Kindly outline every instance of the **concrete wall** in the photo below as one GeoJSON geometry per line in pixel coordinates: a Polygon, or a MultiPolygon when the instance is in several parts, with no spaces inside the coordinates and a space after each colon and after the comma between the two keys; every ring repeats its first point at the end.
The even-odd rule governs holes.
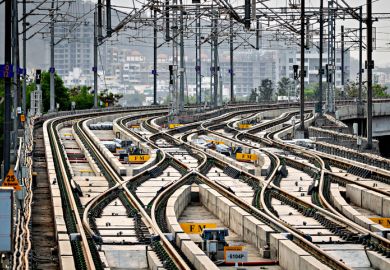
{"type": "MultiPolygon", "coordinates": [[[[373,106],[373,137],[380,136],[390,135],[390,127],[389,123],[390,111],[390,103],[374,103],[373,106]]],[[[336,117],[340,120],[344,120],[355,119],[359,117],[358,113],[358,109],[356,105],[349,105],[343,106],[338,108],[336,112],[336,117]]],[[[362,117],[367,118],[366,106],[364,106],[361,108],[363,112],[361,115],[362,117]]]]}
{"type": "Polygon", "coordinates": [[[184,185],[174,192],[168,200],[166,210],[166,219],[168,228],[172,234],[175,240],[176,244],[182,251],[195,268],[199,270],[214,269],[219,269],[209,258],[190,238],[181,228],[177,218],[181,215],[184,210],[191,201],[191,186],[187,185],[184,185]]]}
{"type": "Polygon", "coordinates": [[[390,217],[390,212],[389,208],[390,204],[390,199],[386,196],[381,194],[364,188],[354,184],[346,184],[346,197],[350,199],[352,203],[353,203],[360,207],[370,210],[378,215],[386,217],[390,217]]]}
{"type": "MultiPolygon", "coordinates": [[[[380,233],[384,237],[386,237],[386,232],[389,230],[382,226],[372,221],[361,213],[359,212],[346,202],[344,198],[341,195],[340,190],[338,184],[332,183],[330,190],[330,194],[331,204],[345,216],[350,220],[367,229],[373,232],[380,233]]],[[[387,214],[390,210],[382,205],[390,206],[390,200],[386,197],[367,190],[356,185],[347,185],[347,197],[356,205],[363,208],[369,209],[368,207],[372,208],[372,206],[378,206],[377,211],[379,215],[387,214]],[[374,200],[373,201],[372,205],[370,203],[370,199],[374,200]],[[379,208],[379,204],[381,207],[379,208]]]]}
{"type": "Polygon", "coordinates": [[[304,251],[291,241],[281,234],[276,232],[270,227],[254,217],[252,215],[231,203],[227,203],[227,199],[222,196],[206,185],[203,184],[199,186],[200,200],[204,206],[221,220],[224,221],[224,225],[228,227],[240,236],[247,242],[256,246],[263,257],[269,257],[272,259],[278,260],[281,267],[287,270],[297,270],[330,269],[306,252],[304,251]],[[229,223],[225,223],[228,219],[229,223]],[[217,207],[214,204],[216,201],[217,207]]]}

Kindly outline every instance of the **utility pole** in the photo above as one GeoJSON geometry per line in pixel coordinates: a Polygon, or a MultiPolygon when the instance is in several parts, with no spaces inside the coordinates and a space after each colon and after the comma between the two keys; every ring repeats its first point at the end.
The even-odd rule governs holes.
{"type": "Polygon", "coordinates": [[[96,11],[94,13],[94,65],[93,69],[94,81],[94,108],[98,108],[98,69],[98,31],[98,15],[96,11]]]}
{"type": "Polygon", "coordinates": [[[213,75],[214,79],[213,83],[213,97],[214,107],[215,109],[218,105],[218,22],[217,11],[214,11],[213,14],[214,15],[213,22],[213,41],[214,45],[213,62],[213,75]]]}
{"type": "Polygon", "coordinates": [[[328,87],[327,92],[327,110],[330,114],[334,112],[334,99],[335,65],[336,67],[335,58],[335,19],[334,0],[329,0],[328,3],[328,53],[327,76],[328,87]]]}
{"type": "Polygon", "coordinates": [[[260,23],[259,18],[256,18],[256,50],[259,50],[260,46],[260,23]]]}
{"type": "Polygon", "coordinates": [[[26,19],[26,0],[23,0],[23,23],[22,27],[23,31],[22,37],[23,41],[23,81],[22,100],[22,111],[24,115],[27,115],[27,110],[26,106],[27,102],[26,87],[26,76],[27,72],[26,67],[26,45],[27,41],[26,34],[26,28],[27,24],[26,19]]]}
{"type": "Polygon", "coordinates": [[[177,36],[177,0],[173,0],[173,4],[176,8],[173,8],[172,29],[172,38],[169,39],[172,40],[172,52],[173,64],[171,69],[172,75],[172,88],[171,86],[172,92],[172,101],[171,99],[172,105],[172,113],[173,117],[176,121],[178,109],[178,102],[179,104],[178,95],[177,70],[178,64],[178,57],[177,36]]]}
{"type": "Polygon", "coordinates": [[[184,1],[180,0],[180,34],[180,82],[179,103],[179,110],[180,112],[184,110],[184,96],[185,80],[184,76],[185,72],[184,61],[184,11],[183,2],[184,1]]]}
{"type": "Polygon", "coordinates": [[[98,0],[97,6],[98,10],[97,19],[97,26],[98,36],[98,40],[101,41],[103,37],[102,34],[102,29],[103,25],[102,20],[102,10],[103,6],[102,4],[102,0],[98,0]]]}
{"type": "Polygon", "coordinates": [[[324,24],[323,15],[323,4],[324,0],[320,0],[320,17],[319,21],[320,27],[320,35],[319,54],[319,95],[318,112],[321,117],[323,115],[322,106],[323,100],[322,102],[323,92],[323,76],[324,72],[323,67],[323,35],[324,29],[323,22],[324,24]]]}
{"type": "MultiPolygon", "coordinates": [[[[210,42],[210,78],[210,107],[213,106],[214,102],[213,101],[213,86],[214,74],[213,76],[214,68],[214,62],[213,58],[214,48],[214,43],[212,39],[210,42]]],[[[211,27],[213,27],[213,19],[211,19],[211,27]]],[[[212,30],[211,30],[212,32],[214,31],[212,30]]],[[[213,40],[213,37],[212,38],[213,40]]]]}
{"type": "Polygon", "coordinates": [[[111,0],[106,0],[106,28],[107,36],[110,37],[111,37],[112,32],[111,19],[111,0]]]}
{"type": "Polygon", "coordinates": [[[51,21],[50,26],[50,33],[51,37],[50,44],[50,61],[51,63],[49,73],[50,71],[50,112],[54,112],[55,110],[55,80],[54,76],[55,71],[54,64],[54,0],[52,3],[52,8],[50,12],[50,17],[51,21]]]}
{"type": "Polygon", "coordinates": [[[372,18],[372,0],[367,0],[367,6],[366,4],[367,12],[367,17],[366,21],[367,27],[367,65],[366,63],[367,69],[367,144],[366,149],[372,149],[372,93],[372,70],[374,67],[374,63],[372,58],[373,46],[372,42],[373,42],[372,35],[373,37],[372,28],[373,23],[372,18]]]}
{"type": "Polygon", "coordinates": [[[5,13],[4,20],[5,18],[4,31],[5,36],[4,41],[4,59],[5,63],[3,75],[4,79],[5,93],[4,101],[5,105],[4,118],[4,130],[3,151],[4,171],[3,178],[4,180],[10,168],[10,147],[11,117],[11,78],[10,73],[12,73],[11,62],[11,33],[12,27],[11,23],[12,13],[12,0],[5,0],[5,13]]]}
{"type": "Polygon", "coordinates": [[[165,3],[165,41],[169,42],[170,40],[170,31],[169,14],[170,9],[169,4],[169,0],[166,0],[165,3]]]}
{"type": "Polygon", "coordinates": [[[201,87],[202,83],[201,70],[201,28],[200,30],[201,25],[200,10],[200,5],[197,5],[196,12],[197,12],[196,29],[196,64],[195,68],[196,72],[196,104],[201,104],[202,102],[202,92],[201,87]]]}
{"type": "Polygon", "coordinates": [[[155,8],[153,11],[153,18],[154,16],[153,24],[154,32],[153,30],[154,35],[153,54],[154,61],[153,70],[153,105],[157,105],[157,29],[157,11],[155,8]]]}
{"type": "Polygon", "coordinates": [[[362,6],[360,6],[359,11],[360,20],[359,23],[359,74],[358,72],[359,80],[359,86],[358,99],[359,107],[362,103],[362,78],[364,69],[363,68],[363,24],[363,17],[362,6]]]}
{"type": "Polygon", "coordinates": [[[234,68],[233,70],[234,61],[233,56],[234,58],[234,46],[233,27],[233,19],[234,18],[230,17],[230,71],[229,69],[230,75],[230,101],[233,103],[235,101],[234,92],[234,68]]]}
{"type": "Polygon", "coordinates": [[[17,145],[18,124],[19,124],[18,110],[20,107],[20,84],[19,65],[20,67],[19,58],[19,47],[18,14],[18,5],[17,1],[13,1],[12,22],[12,48],[14,77],[13,78],[13,132],[12,141],[14,152],[13,158],[16,157],[17,145]]]}
{"type": "Polygon", "coordinates": [[[301,48],[300,55],[300,65],[301,70],[300,79],[301,79],[300,84],[300,131],[304,133],[304,104],[305,100],[304,98],[305,76],[305,0],[301,0],[301,27],[300,31],[301,37],[300,50],[301,48]]]}
{"type": "Polygon", "coordinates": [[[341,94],[342,98],[344,96],[345,84],[345,77],[344,72],[345,66],[344,49],[345,51],[344,38],[344,27],[342,24],[341,29],[341,86],[342,84],[341,94]]]}

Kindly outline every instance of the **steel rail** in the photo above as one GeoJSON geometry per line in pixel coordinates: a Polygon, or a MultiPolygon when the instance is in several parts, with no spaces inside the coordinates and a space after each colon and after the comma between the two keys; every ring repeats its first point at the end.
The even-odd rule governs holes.
{"type": "MultiPolygon", "coordinates": [[[[200,177],[204,178],[205,182],[214,189],[218,190],[223,195],[230,200],[236,204],[241,206],[242,208],[246,206],[246,209],[251,213],[255,213],[260,216],[270,221],[274,227],[281,228],[286,231],[292,234],[295,242],[306,250],[310,253],[313,254],[324,263],[330,266],[334,269],[351,269],[331,256],[327,254],[322,250],[312,243],[303,237],[300,233],[296,232],[296,230],[281,224],[279,220],[273,215],[266,214],[262,212],[258,209],[251,205],[248,205],[248,203],[244,202],[235,195],[222,188],[221,186],[208,179],[208,178],[197,172],[196,172],[200,177]]],[[[211,157],[217,160],[223,164],[227,164],[215,157],[211,157]]],[[[250,174],[249,175],[256,179],[261,180],[250,174]]],[[[191,133],[196,133],[200,131],[188,132],[191,133]]],[[[194,148],[199,150],[196,146],[194,148]]],[[[224,137],[226,139],[232,139],[224,137]]],[[[189,146],[194,147],[192,146],[188,144],[189,146]]],[[[208,154],[205,155],[209,156],[208,154]]]]}
{"type": "Polygon", "coordinates": [[[91,252],[81,220],[80,216],[73,194],[72,189],[70,185],[70,180],[67,175],[65,168],[65,165],[62,158],[61,151],[59,148],[60,143],[56,137],[56,132],[57,132],[54,128],[54,122],[62,121],[61,117],[57,118],[48,121],[48,131],[52,141],[52,146],[54,146],[54,151],[53,155],[57,155],[57,161],[59,164],[61,174],[63,178],[63,183],[65,187],[67,193],[62,195],[68,197],[70,204],[71,210],[73,214],[73,218],[75,219],[75,224],[78,231],[80,233],[81,239],[80,243],[83,249],[84,257],[88,269],[94,270],[95,268],[91,252]]]}
{"type": "MultiPolygon", "coordinates": [[[[134,208],[138,210],[141,214],[145,223],[148,227],[153,233],[157,233],[160,237],[166,250],[173,260],[176,265],[179,269],[190,269],[189,267],[164,236],[159,229],[153,222],[142,206],[134,196],[128,189],[126,185],[130,181],[123,181],[123,179],[112,167],[101,154],[100,151],[95,144],[82,129],[79,127],[83,133],[84,138],[88,141],[89,146],[96,155],[99,160],[99,162],[104,168],[109,175],[116,181],[118,186],[114,187],[114,189],[121,189],[124,191],[125,195],[134,208]]],[[[86,221],[86,217],[83,217],[83,220],[86,221]]]]}

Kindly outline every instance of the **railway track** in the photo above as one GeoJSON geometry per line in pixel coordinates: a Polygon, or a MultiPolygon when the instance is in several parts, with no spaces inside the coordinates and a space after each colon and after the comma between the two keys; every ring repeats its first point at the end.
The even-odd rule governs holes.
{"type": "MultiPolygon", "coordinates": [[[[333,258],[321,252],[321,254],[315,257],[320,258],[321,258],[323,262],[327,261],[322,258],[325,257],[329,260],[330,258],[332,261],[332,267],[335,267],[335,269],[350,269],[348,268],[344,268],[346,267],[342,264],[338,262],[333,258]]],[[[289,231],[289,229],[283,230],[281,227],[280,223],[275,220],[270,221],[270,220],[269,216],[262,215],[260,214],[262,222],[263,221],[264,221],[278,229],[280,231],[289,231]]],[[[209,184],[213,183],[211,186],[216,190],[220,192],[225,191],[225,189],[221,188],[221,186],[212,181],[210,181],[207,177],[206,180],[207,184],[209,184]]],[[[242,199],[238,199],[239,201],[238,206],[239,204],[242,208],[244,204],[245,205],[245,209],[249,210],[252,210],[249,212],[253,213],[254,208],[253,210],[252,206],[248,209],[248,203],[243,201],[242,199]]],[[[298,235],[296,235],[297,242],[300,242],[301,246],[304,246],[301,241],[307,241],[302,236],[298,235]]],[[[314,245],[309,248],[306,247],[306,249],[315,250],[315,246],[314,245]]],[[[259,216],[260,211],[256,211],[256,207],[254,212],[259,216]]],[[[230,192],[229,196],[225,196],[229,198],[232,197],[232,193],[230,192]]],[[[304,243],[308,245],[312,245],[310,242],[308,243],[304,243]]],[[[218,161],[222,162],[223,165],[223,161],[218,161]]],[[[153,129],[157,130],[156,128],[153,129]]]]}
{"type": "MultiPolygon", "coordinates": [[[[283,190],[279,189],[275,186],[272,186],[272,190],[268,191],[268,186],[271,185],[273,180],[270,180],[266,188],[263,188],[263,190],[267,190],[267,194],[268,200],[273,196],[278,198],[284,202],[282,203],[286,203],[290,202],[291,206],[295,206],[299,211],[303,211],[305,215],[314,215],[311,211],[313,205],[309,205],[303,206],[306,204],[302,201],[293,196],[287,194],[281,195],[281,194],[285,193],[283,190]],[[300,204],[296,204],[297,199],[302,202],[300,204]]],[[[366,235],[367,231],[352,223],[348,223],[351,229],[347,234],[350,238],[352,235],[356,235],[357,230],[360,234],[360,241],[363,241],[365,246],[368,247],[374,243],[377,245],[372,250],[379,250],[379,253],[388,256],[388,240],[381,237],[377,237],[374,235],[370,235],[371,239],[369,240],[361,238],[366,235]]],[[[272,138],[268,135],[266,139],[261,141],[261,143],[273,145],[272,138]]],[[[302,167],[307,167],[307,162],[303,165],[295,160],[291,161],[292,162],[301,164],[298,166],[294,165],[302,170],[302,167]]],[[[275,178],[279,180],[275,180],[280,182],[280,177],[281,176],[276,176],[275,170],[274,173],[270,178],[271,179],[275,178]]],[[[322,223],[324,219],[326,220],[326,212],[325,216],[315,217],[321,220],[322,223]]],[[[346,227],[340,219],[337,221],[341,223],[340,228],[346,227]]],[[[332,226],[335,226],[333,222],[328,220],[324,223],[332,224],[332,226]]],[[[274,160],[279,160],[278,156],[274,155],[274,160]]],[[[240,131],[232,131],[238,134],[240,131]]],[[[307,155],[312,158],[313,158],[313,155],[307,155]]],[[[273,212],[268,210],[270,215],[273,212]]],[[[270,122],[267,126],[272,126],[270,122]]],[[[316,177],[320,176],[317,172],[316,177]]],[[[271,207],[270,202],[267,206],[271,207]]],[[[256,140],[257,144],[259,141],[257,138],[256,140]]],[[[264,192],[263,196],[266,196],[264,192]]],[[[290,225],[289,228],[293,228],[290,225]]],[[[332,267],[338,267],[333,265],[332,267]]],[[[337,266],[340,267],[341,265],[337,266]]]]}
{"type": "MultiPolygon", "coordinates": [[[[64,119],[59,119],[48,122],[49,129],[49,134],[51,145],[55,152],[53,156],[55,168],[61,172],[57,177],[58,184],[63,191],[63,206],[65,221],[67,225],[68,233],[73,233],[79,235],[79,238],[71,242],[73,254],[78,269],[102,269],[103,265],[98,256],[96,246],[96,241],[101,240],[89,231],[85,231],[80,219],[83,217],[84,211],[76,202],[73,189],[70,184],[69,169],[66,168],[64,155],[59,148],[59,140],[57,132],[55,130],[55,126],[61,123],[64,119]]],[[[153,228],[150,224],[150,220],[145,212],[126,187],[122,187],[119,183],[122,182],[121,177],[115,173],[91,142],[88,144],[89,152],[94,154],[95,161],[99,164],[109,182],[117,184],[113,187],[124,191],[119,192],[118,196],[128,212],[134,214],[135,219],[143,223],[147,223],[146,227],[153,228]]],[[[81,120],[75,126],[78,134],[82,139],[84,144],[87,144],[88,138],[82,132],[80,126],[81,120]]],[[[181,264],[180,257],[176,255],[177,261],[172,264],[178,269],[184,269],[188,268],[185,264],[181,264]]],[[[113,194],[108,191],[94,199],[104,198],[113,194]]],[[[162,252],[166,251],[166,246],[160,245],[162,252]]],[[[174,253],[167,256],[175,258],[174,253]]],[[[71,120],[68,117],[67,121],[71,120]]]]}
{"type": "MultiPolygon", "coordinates": [[[[53,152],[54,167],[57,172],[57,182],[62,194],[62,206],[68,233],[75,237],[70,242],[76,265],[83,269],[103,269],[106,265],[99,253],[102,245],[139,245],[150,246],[157,255],[166,269],[190,269],[194,267],[194,263],[176,244],[169,241],[165,235],[170,231],[166,215],[168,201],[176,191],[185,186],[205,185],[226,197],[233,203],[273,229],[277,233],[287,234],[289,239],[320,261],[333,269],[350,269],[356,266],[350,264],[348,260],[341,261],[327,248],[330,244],[339,246],[348,245],[375,252],[379,256],[390,256],[390,241],[344,219],[342,215],[329,203],[330,199],[328,191],[333,183],[341,186],[358,183],[335,170],[348,170],[346,161],[338,162],[336,158],[324,153],[312,153],[303,148],[287,144],[281,139],[291,127],[291,118],[299,113],[293,110],[267,122],[258,124],[244,132],[235,128],[235,123],[241,120],[242,116],[253,118],[259,113],[276,107],[271,106],[267,108],[250,107],[243,110],[235,106],[220,112],[210,112],[203,116],[211,119],[205,121],[200,118],[196,123],[185,123],[176,129],[166,130],[160,126],[166,121],[165,109],[159,109],[153,112],[121,117],[114,121],[123,133],[146,145],[156,153],[156,159],[133,176],[124,179],[105,157],[93,139],[86,133],[84,122],[93,116],[83,117],[77,116],[61,117],[47,122],[48,134],[53,152]],[[67,165],[67,158],[61,146],[58,127],[66,121],[71,121],[73,129],[108,183],[107,190],[101,192],[84,204],[80,203],[79,195],[72,185],[72,174],[67,165]],[[218,136],[227,141],[257,150],[265,146],[264,152],[270,160],[272,165],[271,173],[266,177],[257,176],[241,169],[235,164],[221,159],[190,142],[189,138],[194,134],[208,134],[218,136]],[[311,182],[315,188],[315,200],[310,193],[299,196],[283,188],[284,184],[293,181],[285,175],[286,171],[300,176],[303,182],[311,182]],[[121,228],[110,233],[112,224],[102,223],[103,217],[111,214],[113,218],[118,215],[130,222],[133,228],[121,228]],[[307,222],[301,226],[296,225],[284,213],[288,211],[307,222]],[[142,132],[137,132],[126,125],[133,121],[139,121],[142,132]],[[307,224],[316,225],[316,230],[301,228],[307,224]]],[[[387,174],[382,170],[370,167],[363,170],[369,171],[372,180],[387,184],[387,174]]],[[[363,187],[381,194],[388,194],[384,190],[368,184],[357,184],[363,187]]],[[[307,111],[306,120],[311,122],[313,118],[307,111]]]]}

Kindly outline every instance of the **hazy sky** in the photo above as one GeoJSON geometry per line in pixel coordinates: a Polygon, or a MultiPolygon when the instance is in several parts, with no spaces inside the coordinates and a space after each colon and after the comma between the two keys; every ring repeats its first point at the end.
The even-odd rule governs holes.
{"type": "MultiPolygon", "coordinates": [[[[386,18],[374,23],[374,27],[376,27],[377,36],[377,49],[374,53],[374,59],[377,66],[390,66],[390,0],[373,0],[373,13],[389,13],[388,15],[384,15],[386,18]]],[[[264,3],[269,7],[279,7],[286,6],[290,2],[300,2],[296,0],[269,0],[264,3]]],[[[363,13],[365,13],[366,0],[344,0],[352,7],[357,7],[363,4],[363,13]]],[[[348,20],[347,22],[339,21],[336,27],[338,32],[342,23],[347,27],[357,28],[359,25],[357,21],[348,20]]],[[[132,5],[133,1],[127,0],[112,0],[112,5],[125,6],[132,5]]],[[[306,0],[306,6],[318,7],[321,0],[306,0]]],[[[231,0],[232,5],[244,5],[244,0],[231,0]]],[[[352,56],[356,58],[358,57],[357,51],[352,51],[352,56]]],[[[324,0],[325,6],[327,6],[327,0],[324,0]]],[[[183,0],[183,2],[190,2],[190,0],[183,0]]],[[[146,1],[148,0],[140,0],[139,2],[146,1]]],[[[343,1],[339,1],[340,4],[343,1]]]]}
{"type": "MultiPolygon", "coordinates": [[[[377,36],[377,48],[374,54],[374,60],[377,67],[390,66],[390,0],[373,0],[373,13],[389,13],[389,15],[383,14],[381,15],[382,19],[374,23],[374,27],[376,27],[377,36]]],[[[3,48],[4,38],[3,26],[4,18],[3,14],[4,4],[0,4],[0,27],[1,25],[0,34],[0,60],[2,61],[4,52],[3,48]]],[[[149,0],[112,0],[112,4],[125,7],[132,7],[133,3],[145,3],[149,0]]],[[[270,0],[265,2],[266,5],[270,7],[284,7],[291,1],[298,1],[296,0],[270,0]]],[[[346,28],[350,27],[357,28],[359,24],[354,20],[343,21],[339,20],[337,23],[337,30],[339,34],[341,24],[344,24],[346,28]]],[[[345,0],[349,5],[355,7],[363,5],[363,12],[365,12],[365,6],[366,0],[345,0]]],[[[320,0],[306,0],[306,6],[318,7],[320,0]]],[[[232,5],[244,5],[244,0],[231,0],[232,5]]],[[[35,54],[31,57],[45,58],[45,56],[39,55],[40,52],[44,53],[44,49],[33,53],[35,54]]],[[[357,58],[358,54],[357,51],[352,51],[352,56],[357,58]]],[[[184,3],[192,1],[190,0],[183,0],[184,3]]],[[[33,46],[33,40],[29,43],[33,46]]],[[[326,6],[328,1],[324,0],[326,6]]],[[[339,0],[339,3],[343,1],[339,0]]],[[[94,0],[95,3],[97,0],[94,0]]]]}

